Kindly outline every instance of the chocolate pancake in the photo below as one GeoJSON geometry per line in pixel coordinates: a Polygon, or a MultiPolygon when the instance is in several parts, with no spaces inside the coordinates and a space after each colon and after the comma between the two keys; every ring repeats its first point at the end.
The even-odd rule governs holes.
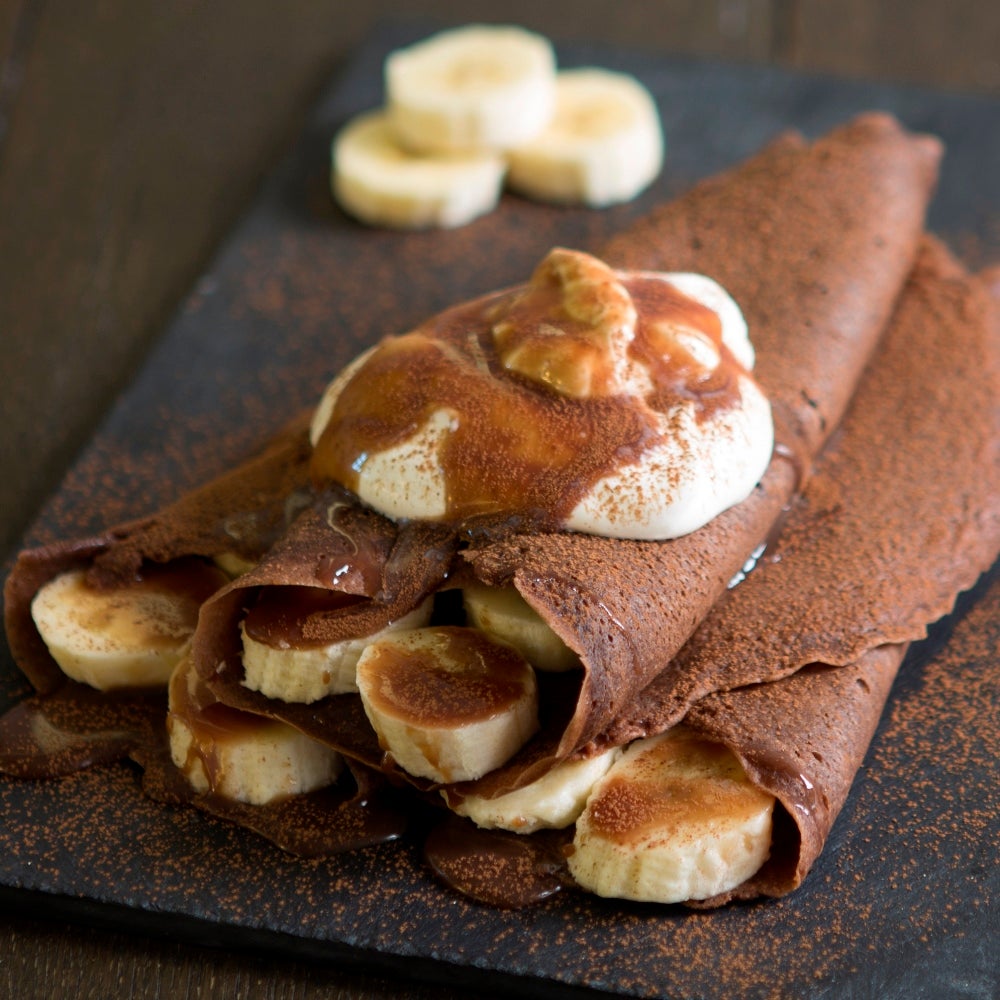
{"type": "Polygon", "coordinates": [[[834,442],[817,463],[808,484],[789,509],[779,536],[742,583],[731,589],[701,625],[683,650],[601,737],[601,742],[615,745],[668,728],[705,694],[784,677],[811,663],[847,666],[875,647],[907,643],[925,637],[927,626],[950,611],[957,596],[991,566],[1000,551],[1000,328],[996,302],[982,282],[969,277],[941,244],[927,237],[885,339],[864,378],[834,442]]]}
{"type": "Polygon", "coordinates": [[[188,557],[212,558],[229,556],[255,563],[285,534],[292,519],[309,503],[307,418],[288,426],[244,464],[150,516],[116,526],[95,537],[61,542],[21,552],[5,584],[5,623],[9,644],[16,663],[41,694],[61,686],[66,679],[46,648],[31,618],[31,602],[40,587],[61,573],[86,568],[91,585],[110,587],[135,579],[147,563],[163,564],[188,557]]]}
{"type": "MultiPolygon", "coordinates": [[[[491,584],[512,583],[581,657],[584,670],[561,681],[543,712],[546,728],[521,758],[489,779],[496,790],[519,784],[599,735],[672,659],[761,540],[767,537],[822,444],[839,420],[859,374],[871,356],[916,252],[941,150],[936,140],[911,135],[886,116],[870,114],[811,144],[787,135],[745,164],[700,186],[613,241],[604,256],[619,267],[699,271],[721,280],[742,307],[757,349],[759,377],[772,401],[779,445],[764,478],[750,498],[687,537],[665,543],[631,542],[562,533],[476,533],[452,559],[454,543],[433,529],[410,526],[399,529],[320,487],[301,493],[301,438],[278,465],[289,480],[265,497],[266,522],[282,536],[255,570],[225,589],[204,607],[193,651],[198,670],[224,702],[281,717],[355,755],[371,754],[371,741],[357,748],[338,731],[339,720],[356,716],[357,698],[345,695],[308,708],[269,701],[241,687],[237,623],[260,588],[309,585],[357,599],[309,623],[316,641],[365,634],[468,572],[491,584]]],[[[252,469],[206,489],[208,498],[186,500],[163,516],[110,532],[105,538],[22,556],[9,583],[9,619],[18,661],[47,660],[27,613],[33,587],[67,566],[93,562],[93,579],[120,580],[143,563],[190,554],[211,556],[234,548],[225,511],[227,493],[246,510],[244,477],[257,475],[252,469]],[[184,511],[195,513],[190,526],[182,527],[184,511]]],[[[257,543],[238,550],[251,558],[260,553],[267,531],[256,531],[257,543]]],[[[41,669],[25,665],[30,675],[52,685],[51,663],[41,669]]]]}
{"type": "Polygon", "coordinates": [[[752,880],[705,906],[735,898],[783,894],[798,886],[820,853],[865,754],[908,643],[924,637],[928,625],[950,611],[959,592],[970,587],[1000,553],[1000,297],[992,298],[983,282],[969,278],[941,245],[927,238],[883,345],[862,381],[837,438],[818,463],[813,477],[794,505],[773,548],[708,616],[676,659],[603,734],[599,743],[617,744],[660,732],[681,720],[707,738],[728,745],[741,760],[754,783],[775,796],[783,809],[770,861],[752,880]]]}

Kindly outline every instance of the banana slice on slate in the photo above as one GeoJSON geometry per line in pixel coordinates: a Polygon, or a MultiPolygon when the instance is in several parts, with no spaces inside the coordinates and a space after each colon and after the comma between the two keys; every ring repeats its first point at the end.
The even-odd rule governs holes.
{"type": "Polygon", "coordinates": [[[32,615],[37,629],[53,658],[67,677],[100,690],[164,686],[185,650],[196,625],[201,604],[229,579],[214,565],[191,561],[146,570],[141,579],[110,589],[91,587],[82,569],[64,572],[40,588],[32,603],[32,615]]]}
{"type": "Polygon", "coordinates": [[[450,228],[463,225],[492,210],[498,202],[505,170],[505,160],[491,151],[481,151],[445,156],[428,155],[407,151],[400,143],[385,111],[374,111],[359,116],[348,123],[333,140],[331,162],[331,188],[338,202],[345,211],[368,225],[402,229],[450,228]]]}
{"type": "Polygon", "coordinates": [[[580,666],[579,656],[562,641],[530,606],[513,586],[493,587],[482,584],[468,584],[463,589],[463,603],[468,624],[515,647],[538,670],[554,672],[569,670],[580,666]]]}
{"type": "Polygon", "coordinates": [[[601,896],[666,903],[709,898],[739,885],[755,873],[769,856],[774,798],[751,784],[736,757],[724,746],[702,740],[680,726],[669,732],[633,743],[595,787],[577,824],[569,866],[570,874],[583,887],[601,896]]]}
{"type": "Polygon", "coordinates": [[[507,187],[537,200],[602,207],[632,199],[653,181],[662,168],[664,143],[658,111],[651,95],[634,77],[596,67],[561,71],[557,76],[555,113],[547,129],[534,139],[508,152],[507,187]]]}
{"type": "Polygon", "coordinates": [[[408,773],[444,784],[478,778],[508,760],[537,730],[537,686],[533,669],[513,647],[496,642],[474,629],[442,626],[398,632],[368,645],[357,666],[357,681],[364,708],[384,750],[408,773]]]}
{"type": "Polygon", "coordinates": [[[254,805],[262,805],[294,795],[306,793],[333,783],[343,769],[343,759],[338,753],[284,723],[247,713],[218,703],[202,685],[188,658],[179,663],[170,680],[167,725],[172,760],[185,776],[194,791],[254,805]]]}
{"type": "Polygon", "coordinates": [[[441,791],[451,809],[459,815],[469,818],[480,828],[502,829],[527,835],[541,829],[562,829],[571,825],[578,818],[595,783],[604,775],[621,753],[617,747],[594,757],[564,761],[540,778],[522,788],[494,798],[488,798],[478,795],[457,796],[447,790],[441,791]]]}
{"type": "Polygon", "coordinates": [[[390,635],[399,630],[425,626],[430,619],[433,603],[429,598],[422,605],[373,635],[347,639],[321,646],[302,645],[302,634],[296,634],[290,643],[288,636],[293,626],[284,626],[284,638],[277,644],[265,642],[253,637],[248,630],[253,630],[255,614],[260,613],[260,607],[252,609],[241,626],[243,649],[244,685],[268,697],[287,702],[311,703],[329,695],[357,692],[356,672],[358,660],[366,647],[373,641],[390,635]]]}
{"type": "Polygon", "coordinates": [[[521,144],[541,132],[551,116],[554,102],[555,59],[551,43],[541,36],[514,26],[471,25],[439,33],[390,55],[385,63],[385,87],[392,126],[403,147],[419,152],[437,154],[504,149],[521,144]]]}

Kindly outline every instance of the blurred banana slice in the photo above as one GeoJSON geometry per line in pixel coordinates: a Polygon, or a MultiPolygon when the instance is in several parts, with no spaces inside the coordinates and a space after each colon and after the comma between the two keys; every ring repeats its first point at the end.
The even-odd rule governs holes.
{"type": "Polygon", "coordinates": [[[141,579],[113,589],[95,588],[88,584],[83,570],[66,571],[40,588],[32,603],[32,618],[52,657],[69,678],[100,690],[149,687],[166,685],[173,670],[186,649],[195,627],[201,603],[229,580],[216,566],[194,560],[146,570],[141,579]]]}
{"type": "Polygon", "coordinates": [[[509,759],[537,729],[537,686],[533,669],[513,647],[496,642],[474,629],[442,626],[402,631],[369,644],[357,664],[357,682],[365,710],[382,746],[402,769],[413,775],[444,783],[476,779],[509,759]]]}
{"type": "Polygon", "coordinates": [[[527,835],[541,829],[560,829],[570,826],[578,818],[595,783],[604,775],[621,753],[620,749],[614,748],[594,757],[565,761],[557,765],[541,778],[517,790],[492,799],[473,794],[458,797],[446,789],[441,792],[454,812],[470,819],[481,828],[506,830],[527,835]]]}
{"type": "Polygon", "coordinates": [[[348,639],[321,646],[276,646],[255,639],[248,634],[245,622],[241,624],[243,648],[244,685],[270,698],[297,703],[311,703],[329,695],[357,692],[356,674],[358,661],[363,651],[371,642],[388,636],[400,630],[419,627],[428,624],[434,602],[428,598],[422,605],[373,635],[348,639]]]}
{"type": "Polygon", "coordinates": [[[262,805],[293,795],[306,793],[333,783],[343,769],[343,759],[338,753],[284,723],[237,710],[216,702],[200,681],[189,659],[185,658],[179,663],[170,680],[167,725],[172,761],[182,771],[195,793],[216,795],[233,801],[262,805]]]}
{"type": "Polygon", "coordinates": [[[647,90],[632,76],[596,68],[564,70],[557,75],[555,112],[551,123],[538,137],[509,151],[507,184],[513,190],[538,200],[601,207],[631,200],[653,181],[662,168],[664,140],[656,104],[647,90]]]}
{"type": "Polygon", "coordinates": [[[769,855],[774,799],[751,784],[736,757],[726,747],[700,739],[681,726],[658,736],[635,742],[597,784],[577,824],[568,870],[580,886],[602,896],[665,903],[709,898],[741,884],[759,869],[769,855]]]}
{"type": "Polygon", "coordinates": [[[235,552],[223,552],[214,557],[213,563],[231,579],[235,579],[247,573],[256,566],[256,562],[235,552]]]}
{"type": "Polygon", "coordinates": [[[421,153],[447,154],[506,149],[529,140],[544,128],[552,113],[554,99],[555,59],[551,43],[539,35],[514,26],[471,25],[439,33],[390,55],[385,63],[385,86],[392,127],[404,147],[421,153]]]}
{"type": "Polygon", "coordinates": [[[410,152],[402,147],[385,111],[373,111],[353,119],[335,136],[332,147],[331,186],[335,197],[344,210],[366,224],[401,229],[451,228],[463,225],[492,210],[498,202],[505,170],[504,160],[493,152],[481,151],[445,156],[436,156],[410,152]]]}
{"type": "Polygon", "coordinates": [[[484,584],[468,584],[463,589],[463,602],[468,624],[499,640],[506,642],[513,646],[538,670],[556,672],[573,669],[580,665],[579,656],[556,635],[513,586],[491,587],[484,584]]]}

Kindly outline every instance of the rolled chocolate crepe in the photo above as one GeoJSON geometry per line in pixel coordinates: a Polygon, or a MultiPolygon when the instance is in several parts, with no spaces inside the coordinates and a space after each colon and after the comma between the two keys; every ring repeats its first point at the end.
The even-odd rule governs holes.
{"type": "MultiPolygon", "coordinates": [[[[313,489],[290,528],[256,571],[225,589],[204,609],[193,649],[197,668],[220,700],[240,707],[251,693],[240,685],[238,626],[245,607],[262,588],[305,584],[344,596],[345,600],[306,623],[313,642],[362,635],[445,585],[445,576],[470,573],[488,584],[513,583],[547,623],[580,655],[584,668],[570,688],[552,701],[542,734],[515,763],[489,777],[497,790],[523,783],[599,735],[674,656],[753,550],[767,536],[819,448],[837,422],[878,339],[914,256],[941,152],[935,139],[911,136],[886,116],[870,114],[811,144],[786,136],[741,167],[704,184],[611,243],[605,256],[618,267],[698,271],[721,280],[745,312],[759,358],[758,377],[771,401],[777,430],[776,454],[754,494],[692,535],[665,543],[631,542],[558,532],[473,533],[457,559],[449,561],[450,543],[432,528],[396,528],[376,515],[352,508],[336,490],[313,489]]],[[[28,617],[31,589],[66,566],[99,557],[108,574],[190,550],[201,556],[218,550],[218,526],[212,521],[211,544],[166,543],[162,532],[126,529],[67,553],[62,547],[22,557],[8,585],[8,619],[19,663],[46,658],[28,617]]],[[[288,720],[351,754],[360,752],[344,741],[321,704],[308,709],[254,697],[253,710],[288,720]]],[[[179,524],[175,512],[163,524],[179,524]]]]}
{"type": "Polygon", "coordinates": [[[776,541],[745,578],[711,612],[679,655],[602,735],[597,744],[617,745],[661,732],[680,722],[707,740],[726,744],[739,758],[753,783],[773,796],[782,807],[769,861],[754,877],[729,893],[699,905],[789,892],[800,883],[820,853],[862,761],[908,644],[925,636],[928,625],[952,610],[956,597],[994,563],[1000,550],[1000,297],[993,298],[983,282],[969,277],[941,245],[927,238],[885,340],[862,381],[836,439],[820,460],[805,490],[796,499],[776,541]]]}
{"type": "Polygon", "coordinates": [[[21,553],[5,585],[5,628],[14,660],[40,694],[61,687],[67,680],[47,649],[31,617],[31,603],[40,587],[60,574],[75,569],[84,569],[94,587],[112,588],[135,579],[148,564],[164,564],[193,557],[254,564],[283,536],[289,524],[309,502],[308,456],[308,420],[303,418],[285,428],[244,464],[151,515],[112,528],[91,538],[62,541],[21,553]]]}
{"type": "MultiPolygon", "coordinates": [[[[499,792],[526,782],[598,735],[671,660],[753,550],[768,535],[815,454],[839,420],[860,373],[872,354],[914,257],[940,153],[936,140],[911,136],[889,117],[869,114],[811,144],[786,136],[744,165],[704,184],[612,242],[604,255],[611,264],[637,270],[690,270],[719,278],[743,309],[757,350],[759,378],[771,402],[777,430],[776,453],[761,483],[749,498],[691,535],[666,542],[633,542],[565,532],[472,533],[451,573],[459,583],[468,574],[489,585],[512,584],[582,661],[584,671],[560,682],[543,710],[543,732],[511,764],[482,779],[481,786],[499,792]]],[[[373,744],[358,748],[337,733],[356,731],[344,719],[361,710],[350,695],[307,707],[266,699],[242,687],[238,623],[260,588],[299,585],[339,588],[341,584],[313,571],[318,559],[350,566],[350,550],[358,541],[339,523],[314,516],[293,527],[289,537],[254,574],[237,581],[205,606],[193,651],[196,668],[221,702],[285,720],[350,755],[370,755],[373,744]],[[309,537],[308,546],[294,540],[299,530],[309,537]]],[[[327,643],[370,633],[372,606],[350,605],[309,617],[310,639],[327,643]]],[[[427,595],[408,586],[410,606],[427,595]]],[[[395,615],[409,609],[393,595],[395,615]]]]}

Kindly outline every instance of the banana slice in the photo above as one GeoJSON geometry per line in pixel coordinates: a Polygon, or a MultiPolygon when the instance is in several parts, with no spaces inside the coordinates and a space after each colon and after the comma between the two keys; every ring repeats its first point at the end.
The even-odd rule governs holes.
{"type": "Polygon", "coordinates": [[[245,574],[255,567],[255,562],[235,552],[223,552],[214,557],[214,564],[231,579],[235,579],[245,574]]]}
{"type": "Polygon", "coordinates": [[[470,584],[463,587],[463,602],[468,624],[499,640],[514,646],[538,670],[554,672],[570,670],[580,665],[579,657],[549,627],[512,586],[499,588],[480,584],[470,584]]]}
{"type": "Polygon", "coordinates": [[[708,898],[736,887],[755,873],[767,859],[770,847],[774,798],[752,785],[735,756],[724,746],[704,741],[680,727],[658,736],[636,742],[597,784],[577,824],[568,870],[581,886],[601,896],[666,903],[708,898]]]}
{"type": "Polygon", "coordinates": [[[541,132],[551,117],[554,102],[555,58],[551,44],[541,36],[513,26],[472,25],[440,33],[390,55],[385,64],[385,85],[392,126],[402,145],[415,151],[434,154],[506,149],[521,144],[541,132]]]}
{"type": "Polygon", "coordinates": [[[499,198],[505,169],[503,158],[491,152],[477,152],[446,157],[417,154],[402,149],[385,111],[375,111],[359,116],[348,123],[334,139],[332,147],[331,187],[335,197],[344,210],[366,224],[401,229],[449,228],[463,225],[495,208],[499,198]]]}
{"type": "Polygon", "coordinates": [[[201,604],[228,580],[216,566],[191,560],[147,570],[141,579],[115,589],[96,589],[88,584],[83,570],[65,572],[40,588],[32,603],[32,618],[53,659],[69,678],[101,690],[164,686],[186,648],[196,625],[201,604]]]}
{"type": "Polygon", "coordinates": [[[594,68],[561,71],[557,77],[555,114],[548,128],[538,137],[509,151],[507,183],[511,189],[538,200],[601,207],[630,200],[648,186],[660,172],[663,158],[663,134],[656,105],[648,91],[632,76],[594,68]]]}
{"type": "Polygon", "coordinates": [[[527,835],[541,829],[562,829],[571,825],[580,815],[595,783],[606,773],[621,752],[617,747],[595,757],[561,762],[541,778],[520,789],[491,799],[478,795],[457,796],[442,789],[442,794],[454,812],[470,819],[481,828],[506,830],[527,835]]]}
{"type": "Polygon", "coordinates": [[[532,667],[512,647],[497,643],[472,628],[433,627],[399,632],[369,645],[358,662],[357,681],[364,708],[384,750],[408,773],[442,783],[476,779],[509,759],[537,729],[537,685],[532,667]]]}
{"type": "Polygon", "coordinates": [[[292,795],[306,793],[333,783],[343,769],[343,760],[339,754],[286,724],[240,711],[218,703],[202,684],[188,657],[178,664],[170,680],[167,725],[172,761],[182,772],[195,792],[255,805],[263,805],[292,795]]]}
{"type": "Polygon", "coordinates": [[[271,643],[256,639],[247,632],[253,628],[252,617],[260,608],[252,610],[241,628],[243,647],[244,685],[268,697],[288,702],[311,703],[329,695],[357,692],[356,674],[358,661],[363,651],[372,641],[386,637],[400,630],[425,626],[430,619],[433,603],[430,599],[374,635],[348,639],[322,646],[295,645],[302,642],[301,627],[285,625],[283,629],[284,638],[273,638],[271,643]]]}

